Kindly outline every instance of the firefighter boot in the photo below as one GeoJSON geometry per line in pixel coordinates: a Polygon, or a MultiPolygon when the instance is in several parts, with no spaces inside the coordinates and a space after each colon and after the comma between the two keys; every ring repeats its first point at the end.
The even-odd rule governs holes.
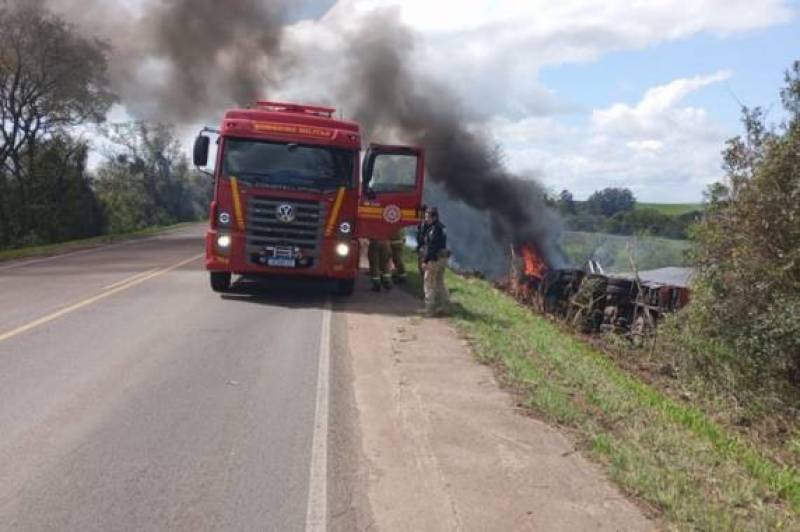
{"type": "Polygon", "coordinates": [[[380,292],[381,290],[381,283],[380,278],[371,278],[371,290],[374,292],[380,292]]]}

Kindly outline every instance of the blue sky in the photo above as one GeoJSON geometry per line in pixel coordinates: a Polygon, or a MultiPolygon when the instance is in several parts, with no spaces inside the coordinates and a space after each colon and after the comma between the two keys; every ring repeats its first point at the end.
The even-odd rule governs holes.
{"type": "Polygon", "coordinates": [[[792,61],[800,59],[800,25],[796,19],[791,22],[741,35],[722,37],[706,33],[681,40],[663,43],[641,50],[613,52],[591,63],[561,65],[542,69],[540,76],[542,82],[570,102],[588,109],[607,106],[620,101],[634,104],[649,87],[669,82],[674,79],[721,70],[729,70],[733,73],[730,79],[718,85],[707,87],[687,97],[686,102],[706,109],[722,124],[733,131],[739,127],[739,101],[748,106],[760,106],[773,109],[771,116],[780,121],[780,102],[778,90],[782,86],[784,73],[792,61]]]}

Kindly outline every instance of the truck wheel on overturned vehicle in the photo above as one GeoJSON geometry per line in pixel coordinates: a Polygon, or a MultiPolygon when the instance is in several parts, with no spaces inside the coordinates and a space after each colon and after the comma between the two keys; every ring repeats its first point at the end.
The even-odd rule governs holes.
{"type": "Polygon", "coordinates": [[[216,292],[226,292],[230,289],[232,276],[230,272],[210,272],[210,282],[212,290],[216,292]]]}
{"type": "Polygon", "coordinates": [[[355,287],[355,279],[348,280],[341,280],[337,281],[336,286],[336,295],[348,297],[353,295],[355,287]]]}

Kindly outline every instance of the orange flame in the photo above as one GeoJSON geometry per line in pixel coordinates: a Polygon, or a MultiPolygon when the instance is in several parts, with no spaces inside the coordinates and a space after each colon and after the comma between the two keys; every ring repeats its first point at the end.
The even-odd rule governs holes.
{"type": "Polygon", "coordinates": [[[526,244],[522,246],[520,251],[524,262],[524,275],[530,277],[535,277],[540,279],[544,278],[548,268],[545,262],[544,262],[536,251],[534,247],[526,244]]]}

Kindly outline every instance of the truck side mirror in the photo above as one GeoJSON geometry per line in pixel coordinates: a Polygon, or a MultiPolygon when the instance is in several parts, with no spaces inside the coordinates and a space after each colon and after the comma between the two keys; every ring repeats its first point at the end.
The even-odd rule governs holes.
{"type": "Polygon", "coordinates": [[[210,142],[210,138],[200,134],[195,140],[193,152],[193,161],[195,166],[199,167],[203,167],[207,166],[208,160],[210,142]]]}

